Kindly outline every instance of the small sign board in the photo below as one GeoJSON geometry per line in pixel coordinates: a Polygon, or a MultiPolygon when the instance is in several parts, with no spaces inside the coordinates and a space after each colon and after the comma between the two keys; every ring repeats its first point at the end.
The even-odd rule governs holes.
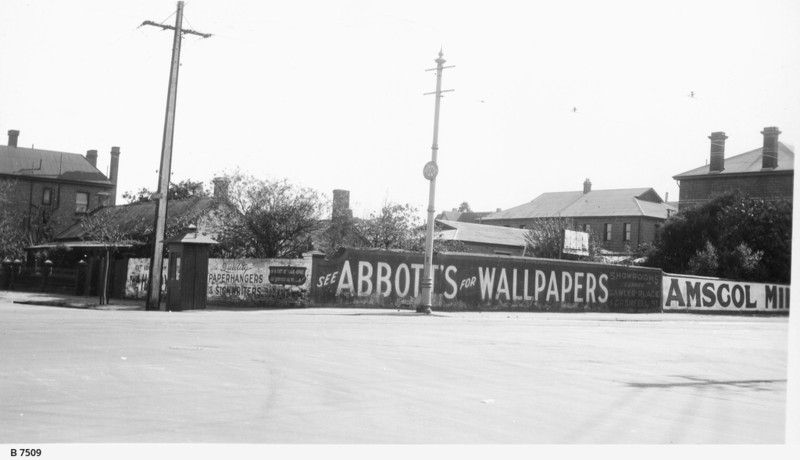
{"type": "Polygon", "coordinates": [[[438,167],[437,163],[433,161],[429,161],[423,168],[423,173],[424,177],[428,180],[433,180],[437,177],[438,173],[438,167]]]}
{"type": "Polygon", "coordinates": [[[305,284],[307,279],[306,274],[306,267],[286,266],[269,266],[269,272],[268,279],[271,284],[280,285],[301,285],[305,284]]]}
{"type": "Polygon", "coordinates": [[[589,256],[589,233],[564,229],[564,236],[563,253],[581,256],[589,256]]]}

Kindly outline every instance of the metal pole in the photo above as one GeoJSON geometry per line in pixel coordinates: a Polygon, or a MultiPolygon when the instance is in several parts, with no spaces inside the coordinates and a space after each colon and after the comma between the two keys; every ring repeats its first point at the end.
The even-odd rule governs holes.
{"type": "Polygon", "coordinates": [[[162,279],[163,249],[163,243],[166,225],[167,200],[170,177],[177,92],[178,76],[180,56],[183,1],[178,1],[177,9],[167,103],[164,132],[162,142],[161,164],[159,171],[159,182],[155,198],[157,198],[154,230],[153,255],[151,259],[146,310],[160,310],[160,298],[162,279]]]}
{"type": "Polygon", "coordinates": [[[439,57],[435,59],[437,76],[435,99],[435,107],[432,152],[432,160],[424,166],[424,177],[429,180],[429,198],[425,247],[425,254],[421,287],[421,302],[416,311],[420,313],[431,314],[433,282],[432,269],[433,245],[434,213],[436,177],[438,173],[437,157],[438,147],[438,132],[441,92],[441,83],[443,64],[446,62],[440,49],[439,57]]]}

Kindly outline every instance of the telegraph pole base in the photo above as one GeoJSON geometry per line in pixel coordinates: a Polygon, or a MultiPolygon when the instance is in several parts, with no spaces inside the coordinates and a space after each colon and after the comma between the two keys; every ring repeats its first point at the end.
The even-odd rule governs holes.
{"type": "Polygon", "coordinates": [[[418,306],[416,310],[417,313],[431,314],[432,312],[431,308],[426,306],[418,306]]]}

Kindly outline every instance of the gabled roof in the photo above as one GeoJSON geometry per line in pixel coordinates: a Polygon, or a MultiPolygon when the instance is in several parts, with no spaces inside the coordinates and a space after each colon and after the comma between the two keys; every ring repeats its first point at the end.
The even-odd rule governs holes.
{"type": "Polygon", "coordinates": [[[441,220],[454,221],[460,222],[475,223],[480,221],[480,219],[487,215],[492,214],[489,212],[470,212],[448,211],[444,211],[436,218],[441,220]]]}
{"type": "Polygon", "coordinates": [[[85,157],[78,154],[38,149],[8,146],[0,146],[0,175],[6,175],[94,183],[92,184],[113,186],[108,178],[95,167],[91,165],[85,157]]]}
{"type": "Polygon", "coordinates": [[[762,169],[762,158],[763,148],[759,148],[731,157],[724,159],[724,171],[711,173],[709,164],[696,168],[674,176],[672,177],[677,180],[701,176],[714,175],[726,175],[746,173],[755,173],[775,171],[794,171],[794,152],[789,147],[778,141],[778,159],[776,168],[762,169]]]}
{"type": "Polygon", "coordinates": [[[453,221],[436,220],[437,228],[435,236],[436,239],[508,246],[522,247],[526,246],[526,238],[527,230],[515,228],[453,221]]]}
{"type": "Polygon", "coordinates": [[[585,193],[581,191],[544,193],[532,201],[506,210],[493,213],[483,218],[484,222],[515,219],[528,219],[558,217],[600,217],[631,216],[652,217],[666,219],[668,212],[677,212],[675,208],[664,203],[658,194],[651,188],[636,188],[634,189],[597,190],[585,193]]]}
{"type": "MultiPolygon", "coordinates": [[[[122,228],[126,228],[133,234],[146,234],[152,232],[155,216],[156,201],[137,203],[100,208],[91,214],[99,215],[117,224],[122,228]]],[[[172,200],[168,202],[167,211],[167,227],[171,226],[183,219],[193,220],[209,211],[215,205],[212,197],[194,197],[183,200],[172,200]]],[[[54,240],[58,241],[77,240],[82,239],[87,233],[79,221],[57,235],[54,240]]]]}

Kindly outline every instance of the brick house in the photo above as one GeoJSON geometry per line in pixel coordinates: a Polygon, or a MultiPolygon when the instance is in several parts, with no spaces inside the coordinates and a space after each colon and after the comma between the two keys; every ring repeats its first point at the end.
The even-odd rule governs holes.
{"type": "Polygon", "coordinates": [[[110,170],[109,178],[96,168],[97,150],[89,150],[85,155],[18,146],[19,130],[8,130],[8,145],[0,147],[0,181],[6,184],[5,210],[21,217],[21,223],[29,230],[35,226],[51,225],[56,232],[72,224],[91,211],[102,206],[111,206],[115,204],[120,151],[119,147],[111,147],[110,170]]]}
{"type": "Polygon", "coordinates": [[[680,183],[679,202],[679,209],[698,205],[710,201],[713,197],[728,191],[738,190],[750,197],[766,199],[786,199],[792,202],[794,169],[794,153],[792,149],[778,141],[779,131],[777,127],[766,127],[762,132],[764,146],[729,158],[724,157],[726,136],[724,132],[714,132],[708,137],[711,141],[709,163],[672,177],[680,183]]]}
{"type": "Polygon", "coordinates": [[[528,229],[538,220],[552,218],[571,218],[577,230],[589,232],[595,235],[605,251],[616,253],[625,253],[641,244],[655,241],[660,226],[671,215],[678,210],[664,202],[653,188],[642,188],[606,190],[591,190],[591,181],[587,178],[582,191],[544,193],[530,202],[505,210],[492,213],[482,218],[482,224],[528,229]]]}

